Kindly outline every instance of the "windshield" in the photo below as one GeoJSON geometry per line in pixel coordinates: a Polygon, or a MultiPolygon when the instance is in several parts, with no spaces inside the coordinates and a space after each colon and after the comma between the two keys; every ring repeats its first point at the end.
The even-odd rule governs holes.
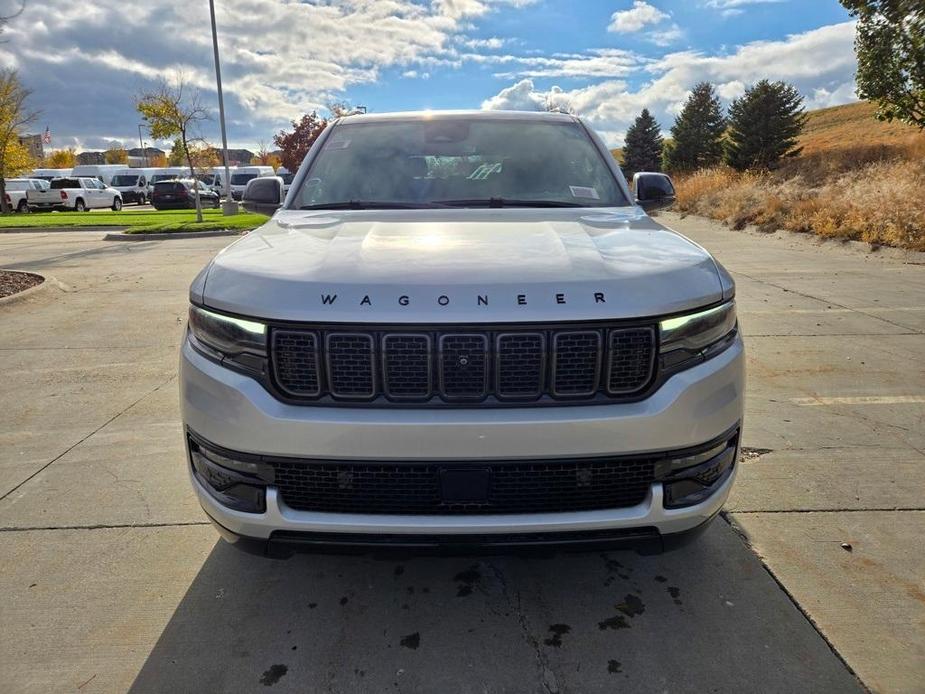
{"type": "Polygon", "coordinates": [[[232,174],[229,182],[233,185],[239,185],[237,186],[246,185],[250,181],[258,177],[258,175],[254,173],[248,174],[232,174]]]}
{"type": "Polygon", "coordinates": [[[27,181],[11,180],[5,182],[5,186],[6,190],[13,191],[22,191],[26,190],[30,187],[27,181]]]}
{"type": "Polygon", "coordinates": [[[515,206],[622,206],[628,204],[614,176],[582,125],[573,121],[442,119],[343,124],[335,126],[303,181],[293,206],[300,208],[343,205],[347,207],[515,206]]]}
{"type": "Polygon", "coordinates": [[[137,184],[138,179],[138,175],[118,175],[113,177],[110,185],[117,186],[133,186],[137,184]]]}
{"type": "Polygon", "coordinates": [[[156,174],[151,177],[151,181],[155,183],[159,181],[172,180],[177,178],[177,174],[156,174]]]}

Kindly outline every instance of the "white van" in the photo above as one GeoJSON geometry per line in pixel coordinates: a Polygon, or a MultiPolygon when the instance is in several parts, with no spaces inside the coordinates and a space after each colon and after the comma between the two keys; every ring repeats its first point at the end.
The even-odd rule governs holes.
{"type": "Polygon", "coordinates": [[[146,204],[150,196],[149,184],[151,176],[158,169],[152,168],[124,168],[113,175],[110,185],[121,193],[124,203],[136,203],[140,205],[146,204]]]}
{"type": "Polygon", "coordinates": [[[284,194],[288,194],[289,189],[294,178],[295,174],[291,172],[284,166],[280,166],[276,171],[276,175],[280,177],[283,181],[283,190],[284,194]]]}
{"type": "Polygon", "coordinates": [[[70,175],[76,177],[90,177],[95,178],[109,186],[111,182],[113,175],[117,172],[124,170],[129,167],[123,164],[116,164],[112,165],[79,165],[74,167],[70,175]]]}
{"type": "Polygon", "coordinates": [[[240,200],[242,196],[247,183],[255,178],[275,175],[274,169],[270,166],[244,166],[237,167],[231,175],[231,195],[234,200],[240,200]]]}
{"type": "Polygon", "coordinates": [[[72,168],[36,168],[31,173],[30,178],[39,179],[50,181],[55,178],[70,176],[72,172],[72,168]]]}
{"type": "MultiPolygon", "coordinates": [[[[225,174],[225,166],[216,166],[196,177],[212,190],[221,196],[223,196],[225,192],[224,178],[225,174]]],[[[233,176],[238,167],[229,166],[229,174],[233,176]]]]}

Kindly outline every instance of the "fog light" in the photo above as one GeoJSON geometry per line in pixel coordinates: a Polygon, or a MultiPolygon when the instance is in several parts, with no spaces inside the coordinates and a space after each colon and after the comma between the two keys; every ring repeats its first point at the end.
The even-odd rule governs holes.
{"type": "Polygon", "coordinates": [[[704,501],[720,487],[732,473],[737,449],[735,438],[723,447],[723,451],[703,462],[689,467],[685,467],[670,474],[664,480],[664,504],[666,508],[677,508],[695,505],[704,501]]]}
{"type": "Polygon", "coordinates": [[[246,461],[238,461],[206,449],[190,438],[189,445],[190,458],[195,477],[211,496],[222,505],[234,510],[251,513],[263,513],[266,509],[265,489],[266,481],[259,476],[230,469],[219,462],[235,465],[237,467],[255,468],[259,464],[246,461]]]}

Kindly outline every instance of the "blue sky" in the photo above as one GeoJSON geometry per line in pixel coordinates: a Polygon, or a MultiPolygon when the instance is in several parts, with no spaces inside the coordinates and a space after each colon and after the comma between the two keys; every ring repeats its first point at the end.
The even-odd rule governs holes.
{"type": "MultiPolygon", "coordinates": [[[[613,0],[606,2],[541,0],[216,0],[231,145],[253,148],[306,111],[341,100],[377,111],[458,108],[566,108],[587,118],[611,145],[620,145],[627,126],[643,107],[650,109],[667,130],[693,83],[711,80],[726,103],[760,78],[781,79],[797,85],[810,109],[854,101],[853,23],[837,0],[613,0]]],[[[206,2],[170,0],[151,2],[47,0],[30,4],[10,25],[0,49],[0,66],[17,67],[53,136],[53,147],[100,148],[113,141],[137,143],[137,119],[132,97],[159,79],[173,80],[180,70],[211,110],[217,108],[206,2]]],[[[217,122],[205,123],[202,136],[217,141],[217,122]]],[[[1,11],[14,0],[0,0],[1,11]]]]}
{"type": "MultiPolygon", "coordinates": [[[[548,0],[526,7],[507,6],[474,21],[470,35],[477,39],[503,38],[507,42],[492,53],[541,54],[573,53],[596,48],[611,48],[629,50],[654,58],[676,51],[693,49],[712,55],[730,54],[736,46],[757,41],[778,40],[823,26],[849,21],[848,12],[835,0],[798,0],[746,4],[736,7],[740,12],[724,15],[721,8],[707,8],[703,3],[677,0],[653,0],[647,4],[671,15],[670,19],[655,25],[648,25],[638,32],[616,33],[607,31],[613,12],[632,8],[633,2],[573,2],[548,0]],[[648,34],[676,23],[683,33],[681,37],[666,46],[654,46],[648,34]]],[[[467,63],[460,67],[430,70],[428,79],[401,76],[406,71],[400,68],[386,70],[378,83],[355,86],[347,93],[352,103],[365,104],[382,111],[434,108],[477,108],[485,97],[509,85],[511,80],[494,76],[498,71],[494,65],[467,63]]],[[[536,86],[544,89],[556,85],[570,89],[607,79],[578,76],[534,79],[536,86]]],[[[630,86],[637,88],[651,76],[640,71],[626,77],[630,86]]]]}

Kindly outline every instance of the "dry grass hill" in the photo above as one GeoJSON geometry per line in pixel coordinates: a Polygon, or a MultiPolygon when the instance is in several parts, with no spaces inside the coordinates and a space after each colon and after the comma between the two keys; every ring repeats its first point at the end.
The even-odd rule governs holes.
{"type": "Polygon", "coordinates": [[[735,172],[725,167],[717,167],[676,179],[679,210],[719,219],[738,229],[750,224],[769,231],[784,229],[925,251],[925,133],[901,123],[886,123],[875,120],[873,104],[860,102],[810,112],[800,142],[804,151],[798,156],[787,160],[775,171],[760,174],[735,172]]]}

